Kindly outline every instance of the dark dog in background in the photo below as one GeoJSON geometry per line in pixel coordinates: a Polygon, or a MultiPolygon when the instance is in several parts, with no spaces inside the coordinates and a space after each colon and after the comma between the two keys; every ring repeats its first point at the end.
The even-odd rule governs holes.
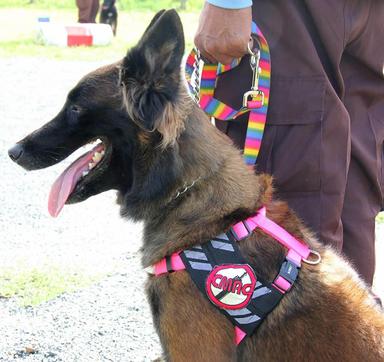
{"type": "MultiPolygon", "coordinates": [[[[218,362],[241,361],[344,361],[384,361],[384,318],[364,283],[346,261],[330,248],[319,243],[284,202],[274,200],[271,179],[265,175],[256,175],[246,167],[240,154],[227,137],[211,125],[207,117],[187,95],[180,72],[180,67],[184,51],[184,40],[181,22],[176,12],[171,10],[157,13],[138,44],[130,50],[122,61],[99,69],[87,75],[69,92],[65,105],[54,119],[19,142],[8,151],[14,161],[28,170],[45,168],[59,162],[88,142],[99,139],[99,144],[68,167],[53,185],[49,203],[50,213],[56,216],[65,204],[83,201],[89,197],[110,189],[117,190],[122,216],[144,222],[144,237],[142,251],[142,266],[148,267],[177,251],[201,244],[229,229],[234,223],[252,215],[264,205],[270,218],[322,255],[320,265],[303,264],[298,280],[252,336],[245,339],[238,347],[234,343],[234,327],[196,288],[189,275],[184,271],[148,278],[147,292],[156,329],[163,347],[165,359],[169,361],[209,361],[218,362]]],[[[238,244],[247,262],[262,279],[271,282],[278,273],[287,250],[262,231],[256,230],[238,244]]]]}
{"type": "Polygon", "coordinates": [[[101,23],[108,24],[111,26],[114,36],[116,36],[117,24],[118,16],[117,9],[115,5],[116,0],[104,0],[101,9],[100,14],[100,18],[99,22],[101,23]]]}

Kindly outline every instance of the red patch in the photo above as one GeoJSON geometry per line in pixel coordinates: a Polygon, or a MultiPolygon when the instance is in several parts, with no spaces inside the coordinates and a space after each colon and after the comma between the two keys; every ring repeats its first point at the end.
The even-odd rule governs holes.
{"type": "Polygon", "coordinates": [[[246,307],[250,301],[255,288],[257,279],[253,270],[248,264],[227,264],[225,265],[216,266],[209,274],[206,281],[206,291],[208,296],[212,303],[221,308],[233,310],[246,307]]]}

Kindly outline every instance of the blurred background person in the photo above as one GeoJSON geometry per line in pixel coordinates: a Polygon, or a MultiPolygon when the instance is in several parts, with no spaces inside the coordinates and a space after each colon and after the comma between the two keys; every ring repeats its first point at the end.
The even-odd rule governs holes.
{"type": "Polygon", "coordinates": [[[99,8],[99,0],[76,0],[76,4],[78,8],[78,22],[81,23],[94,23],[96,22],[96,18],[99,8]]]}

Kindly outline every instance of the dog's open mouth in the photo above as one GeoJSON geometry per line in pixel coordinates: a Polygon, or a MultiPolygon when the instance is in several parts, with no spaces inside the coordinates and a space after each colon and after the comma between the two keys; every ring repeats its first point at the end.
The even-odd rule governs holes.
{"type": "Polygon", "coordinates": [[[81,188],[81,186],[94,176],[101,169],[104,162],[110,155],[110,151],[107,142],[98,140],[97,144],[92,149],[81,156],[69,166],[65,170],[56,180],[51,188],[48,203],[48,210],[51,216],[56,217],[60,212],[71,195],[81,188]]]}

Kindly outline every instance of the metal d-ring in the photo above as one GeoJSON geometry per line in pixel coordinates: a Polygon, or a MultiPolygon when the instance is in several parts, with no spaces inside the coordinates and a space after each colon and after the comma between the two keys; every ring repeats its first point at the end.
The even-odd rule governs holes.
{"type": "Polygon", "coordinates": [[[257,51],[260,51],[261,47],[261,44],[257,36],[254,34],[256,36],[252,36],[252,33],[249,40],[249,41],[247,45],[248,54],[252,56],[254,56],[258,53],[256,52],[255,52],[251,49],[251,45],[252,43],[255,44],[256,42],[257,46],[257,51]]]}
{"type": "Polygon", "coordinates": [[[320,263],[322,258],[321,257],[320,253],[316,251],[312,250],[310,250],[310,253],[308,257],[312,255],[314,255],[318,258],[314,260],[303,259],[303,262],[312,265],[316,265],[320,263]]]}
{"type": "Polygon", "coordinates": [[[253,39],[251,36],[250,39],[247,45],[247,47],[249,55],[254,56],[255,54],[251,48],[250,44],[253,43],[253,39]]]}

